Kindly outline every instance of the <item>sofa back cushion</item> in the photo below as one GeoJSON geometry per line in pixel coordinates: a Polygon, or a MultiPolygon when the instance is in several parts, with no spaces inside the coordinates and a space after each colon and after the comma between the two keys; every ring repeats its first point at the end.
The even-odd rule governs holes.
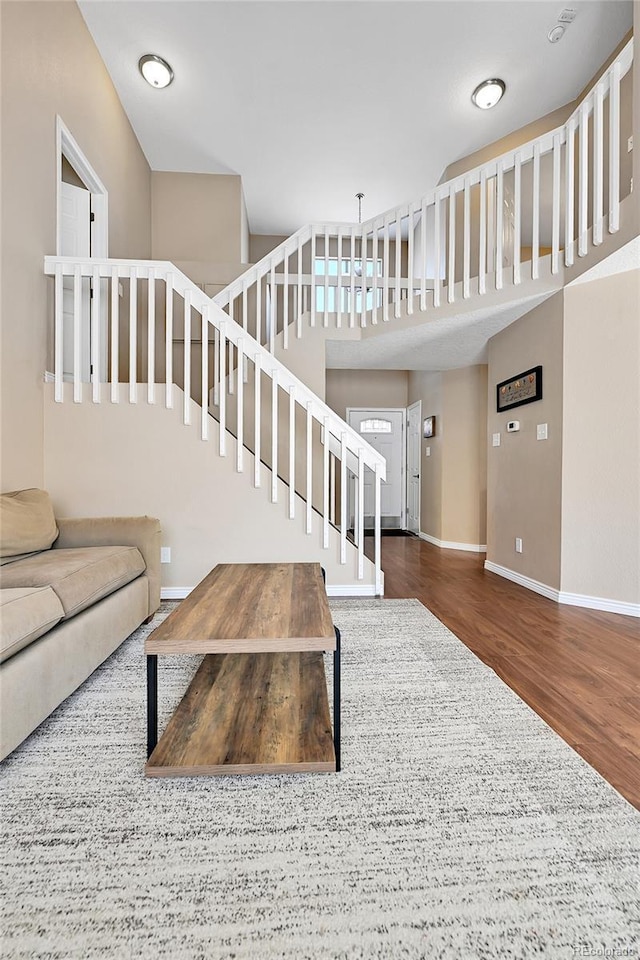
{"type": "Polygon", "coordinates": [[[49,549],[58,535],[58,531],[50,498],[46,491],[34,488],[0,495],[0,558],[16,558],[23,555],[49,549]]]}

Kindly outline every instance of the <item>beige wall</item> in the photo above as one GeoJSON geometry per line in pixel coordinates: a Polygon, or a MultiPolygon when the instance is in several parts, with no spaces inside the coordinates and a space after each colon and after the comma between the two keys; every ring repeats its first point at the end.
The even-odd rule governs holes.
{"type": "Polygon", "coordinates": [[[241,220],[240,227],[240,261],[244,264],[249,263],[249,250],[250,238],[248,216],[244,192],[241,187],[241,205],[240,216],[241,220]]]}
{"type": "Polygon", "coordinates": [[[410,372],[409,377],[409,403],[422,400],[422,417],[436,416],[436,436],[421,441],[421,508],[420,527],[422,532],[443,542],[483,546],[486,542],[486,420],[487,372],[485,364],[442,372],[410,372]],[[428,447],[431,455],[425,455],[428,447]]]}
{"type": "Polygon", "coordinates": [[[436,428],[435,437],[421,441],[421,495],[420,528],[421,532],[442,541],[442,507],[443,439],[442,425],[443,409],[443,374],[438,372],[410,371],[409,375],[408,404],[422,400],[422,418],[436,416],[436,428]],[[426,447],[429,447],[430,455],[426,456],[426,447]]]}
{"type": "Polygon", "coordinates": [[[485,364],[443,373],[443,416],[441,424],[443,437],[442,541],[483,545],[486,541],[486,478],[487,368],[485,364]]]}
{"type": "Polygon", "coordinates": [[[637,603],[640,599],[640,269],[565,289],[564,345],[564,415],[562,501],[562,591],[637,603]]]}
{"type": "Polygon", "coordinates": [[[243,203],[241,177],[234,175],[223,175],[162,172],[154,171],[151,176],[152,196],[152,258],[161,260],[202,261],[217,263],[242,263],[243,243],[243,203]]]}
{"type": "Polygon", "coordinates": [[[487,560],[556,589],[560,586],[562,432],[563,348],[563,292],[555,295],[489,340],[488,393],[487,560]],[[506,412],[496,412],[496,384],[539,364],[543,366],[543,400],[506,412]],[[548,441],[536,441],[537,423],[548,423],[548,441]],[[520,420],[520,432],[506,434],[508,420],[520,420]],[[501,433],[501,445],[493,448],[491,441],[493,433],[501,433]],[[515,553],[515,537],[523,539],[523,553],[515,553]]]}
{"type": "Polygon", "coordinates": [[[259,235],[251,234],[249,238],[249,257],[251,263],[256,263],[287,239],[285,236],[275,235],[259,235]]]}
{"type": "Polygon", "coordinates": [[[330,548],[322,549],[322,516],[314,513],[312,534],[306,535],[303,500],[297,499],[295,519],[288,520],[288,489],[279,481],[277,502],[272,504],[270,471],[263,467],[261,487],[253,487],[254,464],[252,455],[245,451],[244,472],[235,472],[235,443],[230,437],[227,457],[218,456],[218,423],[211,420],[209,442],[201,441],[198,409],[192,404],[192,426],[185,427],[182,420],[183,393],[174,387],[174,407],[168,410],[161,402],[151,406],[142,400],[133,406],[127,402],[126,386],[121,387],[119,404],[108,403],[106,386],[100,410],[92,404],[88,387],[83,404],[72,403],[71,385],[66,385],[65,403],[54,403],[53,384],[46,384],[44,405],[46,430],[44,480],[58,516],[135,515],[145,514],[159,517],[162,527],[162,544],[172,549],[172,563],[161,566],[163,587],[192,587],[218,562],[321,562],[326,569],[328,586],[374,582],[373,565],[365,559],[365,581],[357,581],[357,551],[347,542],[347,564],[341,564],[339,532],[330,527],[330,548]]]}
{"type": "Polygon", "coordinates": [[[109,248],[111,257],[150,257],[150,171],[105,68],[75,3],[51,1],[1,4],[2,32],[1,116],[2,132],[2,324],[1,328],[2,454],[2,490],[43,485],[43,374],[47,366],[47,347],[51,324],[51,281],[43,276],[43,256],[56,253],[56,114],[60,115],[109,192],[109,248]]]}
{"type": "Polygon", "coordinates": [[[326,403],[341,417],[346,420],[346,408],[351,407],[371,408],[392,407],[406,407],[408,403],[408,371],[382,370],[356,370],[328,369],[326,373],[326,403]]]}
{"type": "Polygon", "coordinates": [[[574,102],[570,102],[554,111],[524,126],[468,155],[453,162],[446,167],[439,182],[444,183],[459,176],[476,167],[514,149],[522,144],[526,143],[563,124],[571,114],[575,106],[574,102]]]}
{"type": "Polygon", "coordinates": [[[69,162],[63,155],[62,160],[61,175],[62,181],[83,189],[87,189],[86,185],[69,162]]]}

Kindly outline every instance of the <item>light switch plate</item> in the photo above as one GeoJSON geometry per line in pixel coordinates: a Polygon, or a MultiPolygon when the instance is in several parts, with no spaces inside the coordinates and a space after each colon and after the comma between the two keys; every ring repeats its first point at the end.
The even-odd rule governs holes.
{"type": "Polygon", "coordinates": [[[537,424],[537,440],[544,440],[548,439],[548,424],[545,423],[541,424],[537,424]]]}
{"type": "Polygon", "coordinates": [[[171,547],[161,547],[161,563],[171,563],[171,547]]]}
{"type": "Polygon", "coordinates": [[[492,444],[495,448],[496,447],[500,446],[500,433],[494,433],[492,439],[492,444]]]}
{"type": "Polygon", "coordinates": [[[426,446],[425,451],[425,455],[426,457],[430,457],[431,455],[431,450],[430,446],[426,446]]]}

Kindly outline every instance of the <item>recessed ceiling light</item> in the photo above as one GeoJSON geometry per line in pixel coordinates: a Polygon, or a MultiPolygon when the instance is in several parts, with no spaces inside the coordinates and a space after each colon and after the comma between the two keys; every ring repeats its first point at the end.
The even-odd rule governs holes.
{"type": "Polygon", "coordinates": [[[150,54],[141,57],[138,64],[140,72],[146,81],[152,86],[156,88],[163,88],[168,86],[172,81],[174,77],[173,71],[169,64],[159,56],[150,54]]]}
{"type": "Polygon", "coordinates": [[[479,108],[485,110],[490,108],[496,105],[502,97],[505,91],[506,87],[505,83],[500,79],[495,78],[486,80],[480,84],[474,91],[471,98],[474,104],[479,108]]]}

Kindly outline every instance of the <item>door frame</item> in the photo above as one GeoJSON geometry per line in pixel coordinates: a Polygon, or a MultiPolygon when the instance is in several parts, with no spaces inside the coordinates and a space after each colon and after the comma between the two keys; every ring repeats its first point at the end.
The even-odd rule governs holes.
{"type": "MultiPolygon", "coordinates": [[[[421,456],[422,444],[421,428],[422,416],[422,400],[418,400],[411,404],[406,409],[406,444],[405,451],[408,446],[409,438],[408,426],[410,409],[417,406],[419,411],[418,422],[419,422],[418,441],[418,456],[419,472],[418,495],[418,510],[417,514],[418,526],[417,536],[420,536],[421,524],[421,498],[422,466],[421,456]]],[[[406,483],[406,501],[408,505],[408,492],[409,478],[408,469],[405,471],[406,483]]],[[[405,461],[408,465],[408,455],[405,461]]],[[[408,530],[408,521],[406,528],[408,530]]]]}
{"type": "MultiPolygon", "coordinates": [[[[108,191],[61,117],[56,114],[56,256],[62,256],[62,164],[63,156],[69,162],[88,190],[90,199],[90,246],[91,258],[107,259],[109,254],[108,213],[108,191]]],[[[89,370],[84,375],[90,383],[96,375],[100,382],[107,382],[108,360],[107,304],[107,297],[103,295],[100,299],[101,308],[99,317],[101,369],[95,374],[91,372],[91,362],[89,358],[89,370]]],[[[100,281],[105,293],[108,281],[100,281]]],[[[95,300],[91,299],[89,309],[93,312],[95,300]]]]}
{"type": "Polygon", "coordinates": [[[387,413],[402,413],[401,464],[401,477],[400,481],[401,497],[401,529],[406,531],[407,509],[406,453],[407,415],[407,407],[350,406],[346,407],[345,418],[349,425],[349,417],[352,412],[355,413],[373,412],[382,414],[387,413]]]}
{"type": "Polygon", "coordinates": [[[95,258],[108,258],[108,192],[105,187],[61,117],[57,114],[56,119],[56,255],[60,256],[62,247],[62,222],[61,218],[62,200],[61,196],[62,186],[62,158],[65,157],[85,184],[90,194],[90,208],[93,218],[91,225],[91,255],[95,258]]]}

